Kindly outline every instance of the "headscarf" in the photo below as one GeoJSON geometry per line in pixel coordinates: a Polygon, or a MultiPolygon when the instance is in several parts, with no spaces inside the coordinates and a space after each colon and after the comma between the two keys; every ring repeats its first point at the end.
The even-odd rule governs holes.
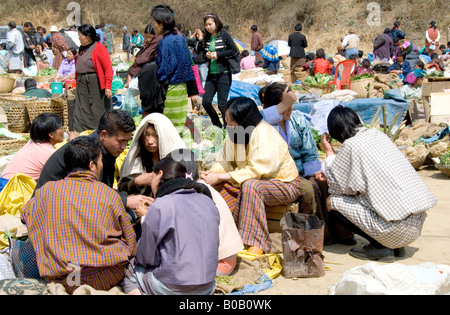
{"type": "Polygon", "coordinates": [[[175,128],[172,123],[165,115],[158,113],[152,113],[142,120],[135,133],[131,144],[120,171],[120,177],[134,177],[143,174],[147,172],[142,161],[139,142],[140,138],[147,128],[149,124],[153,125],[159,138],[159,155],[161,160],[174,150],[179,149],[186,149],[186,145],[175,128]]]}
{"type": "Polygon", "coordinates": [[[414,84],[419,77],[423,77],[427,74],[426,71],[425,71],[421,69],[415,69],[409,73],[404,80],[404,83],[414,84]]]}
{"type": "Polygon", "coordinates": [[[411,42],[406,40],[400,40],[399,42],[399,46],[403,48],[407,53],[408,54],[410,54],[412,52],[413,46],[411,42]]]}

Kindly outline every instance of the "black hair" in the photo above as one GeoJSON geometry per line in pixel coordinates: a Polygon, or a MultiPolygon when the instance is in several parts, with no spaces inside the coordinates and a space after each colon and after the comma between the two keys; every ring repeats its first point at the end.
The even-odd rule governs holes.
{"type": "Polygon", "coordinates": [[[42,113],[36,117],[33,121],[31,125],[30,132],[30,139],[36,143],[50,143],[50,138],[49,134],[57,130],[62,127],[63,123],[61,117],[53,113],[42,113]]]}
{"type": "Polygon", "coordinates": [[[27,89],[35,87],[37,86],[37,82],[34,79],[30,78],[28,79],[26,79],[24,83],[25,90],[29,90],[27,89]]]}
{"type": "Polygon", "coordinates": [[[153,161],[152,153],[149,152],[145,147],[144,136],[148,128],[150,127],[154,129],[157,134],[154,124],[150,123],[148,123],[145,128],[138,141],[140,149],[140,157],[144,166],[145,170],[149,173],[151,173],[154,166],[153,161]]]}
{"type": "Polygon", "coordinates": [[[165,157],[156,164],[153,168],[153,172],[156,174],[163,170],[163,175],[161,179],[160,184],[161,185],[173,179],[178,178],[186,178],[187,171],[186,167],[183,163],[176,161],[171,158],[165,157]]]}
{"type": "Polygon", "coordinates": [[[430,56],[431,59],[435,59],[439,57],[437,53],[432,53],[430,56]]]}
{"type": "Polygon", "coordinates": [[[442,45],[439,46],[439,49],[446,49],[446,46],[442,44],[442,45]]]}
{"type": "Polygon", "coordinates": [[[83,24],[78,28],[78,32],[79,32],[85,36],[89,37],[92,41],[96,42],[100,41],[100,36],[96,33],[95,29],[92,25],[88,24],[83,24]]]}
{"type": "Polygon", "coordinates": [[[283,94],[287,86],[286,84],[278,83],[272,83],[265,88],[263,99],[263,108],[265,109],[278,104],[281,102],[283,94]]]}
{"type": "Polygon", "coordinates": [[[425,66],[425,64],[421,61],[417,61],[419,62],[416,62],[415,66],[416,66],[420,67],[418,68],[424,70],[425,66]]]}
{"type": "Polygon", "coordinates": [[[13,29],[15,29],[17,27],[16,22],[12,21],[11,20],[8,24],[8,26],[12,28],[13,29]]]}
{"type": "Polygon", "coordinates": [[[33,25],[31,22],[25,22],[23,26],[24,27],[31,27],[32,29],[33,25]]]}
{"type": "Polygon", "coordinates": [[[388,28],[387,27],[384,31],[384,34],[390,34],[391,32],[392,31],[388,28]]]}
{"type": "Polygon", "coordinates": [[[319,58],[325,58],[325,51],[322,49],[318,49],[316,52],[316,56],[317,60],[319,58]]]}
{"type": "Polygon", "coordinates": [[[75,57],[77,54],[78,50],[74,48],[69,48],[68,51],[70,51],[75,57]]]}
{"type": "Polygon", "coordinates": [[[98,138],[85,136],[81,136],[76,138],[68,143],[64,153],[64,162],[67,170],[69,174],[70,173],[81,171],[85,171],[89,170],[89,165],[91,161],[96,163],[101,155],[102,146],[98,138]]]}
{"type": "Polygon", "coordinates": [[[358,53],[358,57],[361,58],[363,57],[364,53],[363,51],[359,50],[358,53]]]}
{"type": "Polygon", "coordinates": [[[401,56],[406,60],[407,52],[405,50],[401,50],[397,55],[398,56],[396,57],[401,56]]]}
{"type": "Polygon", "coordinates": [[[200,177],[199,178],[198,166],[198,162],[197,158],[195,154],[192,150],[186,149],[177,149],[167,154],[167,158],[173,159],[173,160],[184,164],[186,168],[186,172],[189,174],[192,174],[192,178],[194,181],[198,181],[200,177]]]}
{"type": "MultiPolygon", "coordinates": [[[[217,15],[213,13],[209,13],[204,15],[204,25],[208,19],[213,19],[216,25],[216,32],[219,33],[224,28],[223,25],[223,24],[217,15]]],[[[206,36],[211,35],[206,30],[206,36]]]]}
{"type": "Polygon", "coordinates": [[[430,26],[436,30],[437,26],[437,25],[436,21],[431,21],[430,24],[430,26]]]}
{"type": "Polygon", "coordinates": [[[330,136],[335,139],[342,143],[346,140],[352,137],[356,134],[356,129],[363,126],[362,125],[360,118],[356,112],[350,108],[339,105],[332,109],[328,117],[327,122],[330,136]]]}
{"type": "Polygon", "coordinates": [[[315,59],[316,57],[315,58],[315,53],[308,53],[306,56],[306,60],[311,61],[315,59]]]}
{"type": "Polygon", "coordinates": [[[237,123],[241,126],[246,127],[251,126],[255,126],[258,124],[254,124],[250,121],[248,121],[249,115],[262,116],[259,111],[255,102],[251,98],[245,97],[237,97],[228,101],[226,106],[226,110],[229,111],[230,117],[237,123]]]}
{"type": "Polygon", "coordinates": [[[358,55],[354,54],[352,55],[350,55],[348,59],[353,60],[355,60],[356,61],[358,57],[358,55]]]}
{"type": "Polygon", "coordinates": [[[246,57],[250,55],[248,50],[243,50],[241,54],[243,56],[241,57],[246,57]]]}
{"type": "Polygon", "coordinates": [[[296,31],[302,31],[302,27],[303,29],[302,24],[298,23],[297,25],[296,23],[295,30],[296,31]]]}
{"type": "Polygon", "coordinates": [[[145,27],[144,34],[150,34],[155,35],[154,28],[152,23],[150,23],[145,27]]]}
{"type": "Polygon", "coordinates": [[[125,111],[119,109],[106,112],[100,119],[97,132],[99,133],[105,130],[109,136],[117,136],[120,131],[127,133],[135,131],[136,129],[135,123],[132,117],[125,111]]]}
{"type": "Polygon", "coordinates": [[[258,29],[257,25],[252,25],[251,27],[251,31],[252,30],[256,32],[258,29]]]}
{"type": "Polygon", "coordinates": [[[362,65],[363,66],[367,68],[371,67],[371,63],[369,59],[363,59],[361,63],[362,65]]]}
{"type": "Polygon", "coordinates": [[[6,48],[6,43],[0,43],[0,50],[5,50],[6,48]]]}
{"type": "Polygon", "coordinates": [[[395,37],[393,39],[394,44],[399,43],[400,39],[401,38],[395,37]]]}
{"type": "Polygon", "coordinates": [[[393,27],[399,27],[400,26],[400,22],[399,21],[395,21],[393,25],[395,26],[393,27]]]}
{"type": "Polygon", "coordinates": [[[175,30],[175,24],[176,24],[173,10],[169,6],[165,5],[158,5],[152,8],[151,16],[158,24],[162,24],[163,26],[163,35],[165,36],[171,34],[178,34],[175,30]]]}

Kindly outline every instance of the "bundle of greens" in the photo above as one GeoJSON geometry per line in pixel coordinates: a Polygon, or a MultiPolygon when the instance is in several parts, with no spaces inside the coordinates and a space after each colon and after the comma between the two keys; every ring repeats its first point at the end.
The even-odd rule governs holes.
{"type": "Polygon", "coordinates": [[[318,73],[314,75],[316,76],[309,76],[305,79],[303,83],[308,85],[311,86],[321,86],[328,85],[326,84],[334,79],[334,77],[333,76],[326,74],[322,74],[318,73]]]}
{"type": "Polygon", "coordinates": [[[444,72],[442,71],[434,70],[436,71],[432,71],[429,75],[428,73],[427,77],[434,78],[441,78],[445,76],[444,72]]]}
{"type": "Polygon", "coordinates": [[[357,76],[353,76],[352,81],[360,80],[362,79],[373,78],[374,76],[373,74],[365,73],[366,74],[362,74],[357,76]]]}
{"type": "Polygon", "coordinates": [[[37,75],[38,76],[50,76],[55,75],[58,71],[54,68],[50,67],[50,68],[43,69],[38,72],[37,75]]]}
{"type": "Polygon", "coordinates": [[[440,165],[450,166],[450,152],[447,153],[440,158],[440,165]]]}

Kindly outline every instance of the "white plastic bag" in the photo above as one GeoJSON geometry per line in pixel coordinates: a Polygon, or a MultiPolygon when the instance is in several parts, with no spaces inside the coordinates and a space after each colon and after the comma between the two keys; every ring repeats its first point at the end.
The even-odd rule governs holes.
{"type": "Polygon", "coordinates": [[[329,291],[330,295],[450,295],[450,266],[446,265],[438,265],[431,263],[425,263],[415,266],[409,266],[397,263],[385,265],[380,265],[374,262],[365,265],[353,268],[343,274],[342,278],[329,291]]]}

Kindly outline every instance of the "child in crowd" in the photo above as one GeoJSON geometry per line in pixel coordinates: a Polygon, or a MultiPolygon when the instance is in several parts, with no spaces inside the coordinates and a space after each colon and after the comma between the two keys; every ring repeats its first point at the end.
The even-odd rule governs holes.
{"type": "Polygon", "coordinates": [[[250,54],[248,50],[244,50],[241,54],[241,62],[240,64],[241,70],[247,70],[256,68],[254,56],[250,56],[250,54]]]}
{"type": "Polygon", "coordinates": [[[366,73],[372,75],[374,74],[374,72],[371,68],[371,62],[368,60],[370,59],[364,59],[361,61],[361,65],[359,65],[356,69],[355,75],[358,76],[366,73]]]}

